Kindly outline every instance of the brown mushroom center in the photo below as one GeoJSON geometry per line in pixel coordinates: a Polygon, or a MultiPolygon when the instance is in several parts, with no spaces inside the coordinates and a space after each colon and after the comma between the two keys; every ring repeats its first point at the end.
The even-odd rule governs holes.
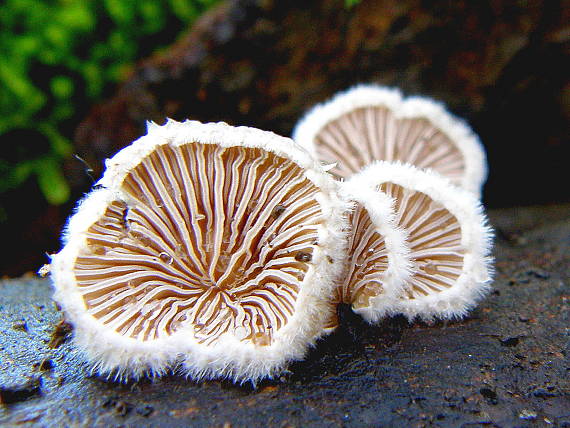
{"type": "Polygon", "coordinates": [[[436,293],[452,287],[457,278],[462,274],[465,250],[461,243],[461,226],[456,217],[452,214],[440,203],[435,201],[425,194],[390,182],[381,184],[378,189],[386,193],[395,199],[396,223],[407,231],[408,235],[407,243],[410,249],[410,257],[414,265],[414,273],[408,283],[409,288],[406,298],[411,299],[436,293]]]}
{"type": "Polygon", "coordinates": [[[454,143],[442,132],[426,119],[417,118],[409,119],[396,119],[392,111],[384,107],[373,106],[356,109],[330,122],[320,130],[315,139],[315,143],[318,155],[321,160],[328,163],[339,163],[330,171],[340,177],[346,178],[375,160],[398,161],[410,163],[420,168],[430,168],[447,177],[455,183],[460,185],[465,169],[465,164],[463,156],[454,143]]]}
{"type": "Polygon", "coordinates": [[[260,149],[238,147],[224,148],[214,145],[195,143],[176,147],[165,145],[158,147],[127,175],[121,187],[127,202],[116,201],[109,205],[105,214],[88,229],[88,245],[76,260],[74,273],[90,314],[108,327],[125,336],[146,340],[167,336],[180,329],[190,329],[198,341],[211,344],[226,332],[261,346],[271,344],[273,335],[286,324],[295,311],[295,302],[310,263],[322,216],[315,195],[319,190],[306,178],[302,169],[293,162],[260,149]]]}

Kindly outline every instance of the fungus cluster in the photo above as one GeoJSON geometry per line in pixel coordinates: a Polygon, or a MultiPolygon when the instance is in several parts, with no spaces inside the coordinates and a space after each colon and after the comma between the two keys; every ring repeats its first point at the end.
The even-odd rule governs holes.
{"type": "Polygon", "coordinates": [[[348,246],[349,257],[338,294],[369,322],[375,322],[386,315],[402,313],[411,320],[417,317],[429,321],[435,318],[448,319],[463,317],[488,290],[492,274],[492,261],[490,254],[492,235],[478,198],[487,173],[484,149],[476,136],[465,123],[449,114],[441,105],[427,99],[418,97],[403,98],[399,90],[367,85],[353,88],[312,109],[296,126],[293,137],[296,142],[305,147],[317,158],[326,163],[335,163],[331,171],[338,179],[342,197],[357,204],[350,215],[353,220],[348,246]],[[381,205],[376,201],[380,195],[389,201],[381,205]],[[391,245],[375,246],[383,240],[391,245]],[[388,256],[379,264],[380,254],[388,256]]]}
{"type": "Polygon", "coordinates": [[[291,360],[300,359],[319,337],[337,328],[336,304],[347,303],[370,323],[396,313],[425,319],[462,317],[486,291],[490,280],[490,232],[477,197],[486,174],[484,154],[475,135],[438,105],[420,98],[404,100],[397,91],[374,87],[359,87],[315,108],[297,126],[293,140],[255,129],[224,124],[168,121],[164,126],[149,124],[148,133],[107,161],[104,176],[79,204],[64,233],[64,248],[52,258],[50,270],[55,290],[54,297],[74,327],[74,341],[97,372],[123,378],[162,374],[168,370],[179,370],[194,379],[226,377],[240,383],[277,375],[291,360]]]}

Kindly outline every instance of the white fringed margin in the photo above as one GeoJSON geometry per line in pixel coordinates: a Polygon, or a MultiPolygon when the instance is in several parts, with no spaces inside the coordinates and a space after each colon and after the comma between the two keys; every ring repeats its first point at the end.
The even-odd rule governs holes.
{"type": "Polygon", "coordinates": [[[488,175],[487,163],[485,149],[479,138],[465,121],[451,114],[445,107],[443,103],[432,100],[425,97],[414,96],[406,98],[402,105],[400,110],[396,112],[396,116],[400,118],[425,118],[437,128],[447,135],[451,141],[453,141],[463,155],[465,163],[465,172],[462,181],[461,187],[474,193],[478,199],[481,199],[483,187],[488,175]]]}
{"type": "Polygon", "coordinates": [[[410,321],[417,317],[430,322],[433,318],[448,319],[456,319],[464,317],[489,291],[493,275],[493,259],[491,254],[493,235],[481,204],[472,193],[453,185],[450,181],[431,171],[423,171],[410,165],[377,161],[365,168],[349,180],[353,186],[375,188],[382,183],[390,182],[425,194],[435,201],[440,203],[456,217],[461,226],[461,244],[465,250],[463,272],[457,279],[454,286],[441,292],[415,299],[400,298],[394,307],[392,312],[404,314],[410,321]]]}
{"type": "Polygon", "coordinates": [[[382,106],[392,111],[396,118],[407,119],[426,119],[453,141],[461,152],[465,160],[466,169],[461,186],[472,192],[480,199],[482,187],[486,180],[488,175],[485,150],[480,140],[466,122],[447,111],[444,104],[424,97],[415,96],[404,98],[398,89],[369,84],[359,85],[337,94],[330,100],[316,106],[307,112],[295,127],[292,138],[316,156],[315,137],[328,123],[356,109],[371,106],[382,106]]]}
{"type": "Polygon", "coordinates": [[[323,328],[330,315],[331,307],[329,301],[346,257],[346,215],[349,205],[338,197],[335,182],[309,154],[291,140],[268,132],[246,127],[233,127],[223,123],[204,124],[194,121],[178,122],[169,120],[163,127],[149,122],[147,134],[122,150],[106,162],[106,171],[94,190],[79,203],[64,232],[64,248],[52,257],[51,276],[55,291],[54,298],[61,306],[67,319],[74,327],[74,342],[99,374],[111,376],[120,379],[137,378],[147,375],[160,375],[169,370],[178,369],[194,380],[213,378],[228,378],[236,382],[256,382],[262,378],[274,376],[283,370],[290,361],[300,359],[324,332],[323,328]],[[317,195],[325,221],[318,228],[318,246],[314,247],[311,266],[306,274],[295,304],[295,312],[287,324],[274,333],[272,345],[262,347],[240,341],[228,332],[212,345],[201,344],[194,338],[193,329],[180,330],[168,337],[149,341],[143,341],[123,336],[107,327],[89,314],[76,282],[73,267],[80,251],[86,247],[86,233],[89,227],[100,218],[111,201],[127,199],[120,188],[127,174],[160,145],[180,146],[194,142],[231,147],[238,146],[263,149],[294,162],[305,170],[306,177],[321,190],[317,195]]]}
{"type": "Polygon", "coordinates": [[[336,94],[331,99],[313,107],[299,120],[294,129],[292,135],[293,140],[310,151],[313,156],[317,157],[317,152],[315,144],[315,137],[328,123],[335,120],[344,115],[362,107],[373,106],[383,106],[392,111],[397,111],[401,106],[403,101],[401,92],[397,89],[373,85],[357,85],[357,86],[336,94]]]}
{"type": "MultiPolygon", "coordinates": [[[[384,239],[388,261],[388,267],[384,273],[382,282],[383,292],[369,299],[370,305],[366,307],[356,307],[353,303],[352,308],[354,312],[360,314],[368,323],[376,323],[387,315],[392,315],[396,304],[403,293],[405,284],[411,276],[411,263],[409,257],[409,250],[406,244],[406,235],[405,231],[397,227],[394,218],[394,200],[386,194],[377,191],[370,186],[363,186],[356,182],[351,180],[339,183],[339,192],[342,198],[354,204],[354,208],[360,204],[368,214],[375,229],[384,239]]],[[[347,265],[346,269],[351,268],[347,265]]]]}

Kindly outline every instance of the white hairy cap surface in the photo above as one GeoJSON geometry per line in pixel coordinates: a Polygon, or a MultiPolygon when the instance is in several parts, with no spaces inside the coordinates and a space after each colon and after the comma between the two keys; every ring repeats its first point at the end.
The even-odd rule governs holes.
{"type": "Polygon", "coordinates": [[[219,123],[179,122],[169,121],[165,126],[149,125],[149,132],[106,162],[106,172],[94,190],[80,203],[66,230],[64,247],[53,259],[51,267],[56,299],[75,328],[75,341],[100,373],[114,373],[120,377],[137,377],[145,373],[159,374],[178,365],[192,378],[226,377],[241,382],[275,375],[291,360],[300,358],[322,333],[331,308],[328,303],[345,257],[344,214],[347,206],[336,195],[335,183],[308,154],[291,140],[265,131],[219,123]]]}
{"type": "MultiPolygon", "coordinates": [[[[395,305],[404,292],[404,284],[410,279],[411,269],[405,232],[396,226],[394,211],[394,200],[385,194],[377,191],[369,186],[361,186],[350,181],[339,182],[339,190],[341,197],[353,206],[348,216],[349,234],[347,245],[348,255],[345,265],[345,272],[335,292],[331,303],[336,306],[340,303],[350,304],[353,311],[364,317],[368,322],[373,323],[392,313],[395,305]]],[[[335,311],[326,328],[332,331],[339,325],[335,311]]]]}
{"type": "Polygon", "coordinates": [[[396,225],[406,232],[410,260],[412,264],[412,275],[405,284],[405,291],[395,305],[392,311],[405,314],[410,320],[418,317],[428,321],[435,317],[446,319],[463,317],[488,291],[492,275],[492,261],[490,254],[492,243],[492,235],[481,205],[472,193],[453,185],[450,181],[431,171],[422,171],[410,165],[385,162],[375,162],[348,180],[355,186],[372,188],[385,193],[395,200],[394,208],[396,225]]]}
{"type": "Polygon", "coordinates": [[[404,99],[399,90],[371,85],[362,85],[338,94],[329,101],[315,107],[307,113],[294,130],[293,139],[307,148],[324,163],[337,163],[330,172],[341,178],[347,178],[375,160],[398,161],[411,164],[422,169],[431,169],[448,178],[455,184],[473,192],[479,197],[487,175],[485,151],[476,134],[461,120],[448,113],[442,104],[420,97],[411,97],[404,99]]]}

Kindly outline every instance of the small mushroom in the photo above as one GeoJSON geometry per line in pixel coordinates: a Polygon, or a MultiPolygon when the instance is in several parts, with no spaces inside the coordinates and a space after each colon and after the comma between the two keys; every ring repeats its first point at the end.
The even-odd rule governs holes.
{"type": "Polygon", "coordinates": [[[335,183],[309,154],[292,141],[269,132],[224,124],[170,121],[164,126],[149,124],[149,132],[106,162],[106,172],[97,187],[81,202],[66,228],[64,248],[52,258],[51,271],[56,299],[75,328],[75,342],[100,373],[115,373],[120,377],[138,377],[147,372],[158,375],[180,363],[192,379],[227,377],[239,382],[275,375],[291,360],[300,358],[321,334],[330,314],[328,300],[341,270],[341,261],[345,256],[345,204],[337,197],[335,183]]]}
{"type": "MultiPolygon", "coordinates": [[[[373,323],[392,313],[395,305],[404,292],[404,285],[410,279],[411,269],[405,232],[396,226],[393,207],[395,201],[385,194],[377,191],[369,186],[354,185],[351,180],[339,183],[341,197],[353,205],[348,218],[350,230],[347,246],[348,256],[345,265],[345,271],[332,299],[332,304],[346,303],[351,305],[353,311],[364,317],[368,322],[373,323]]],[[[337,327],[338,321],[335,310],[334,315],[326,326],[330,332],[337,327]]]]}
{"type": "Polygon", "coordinates": [[[492,277],[492,259],[490,255],[492,235],[481,206],[472,193],[453,185],[450,181],[431,171],[422,171],[410,165],[385,162],[375,162],[347,181],[354,187],[368,187],[385,193],[394,199],[395,224],[406,231],[409,255],[412,265],[412,275],[405,284],[405,291],[392,310],[406,315],[410,320],[418,317],[429,321],[435,317],[446,319],[463,317],[489,289],[489,283],[492,277]]]}
{"type": "Polygon", "coordinates": [[[331,171],[341,178],[347,178],[375,160],[400,161],[423,169],[430,168],[450,179],[453,183],[480,195],[481,188],[487,176],[485,151],[478,138],[466,124],[446,111],[443,105],[422,97],[402,98],[400,91],[373,85],[362,85],[336,95],[333,99],[315,107],[297,124],[293,134],[294,140],[311,150],[316,157],[326,163],[338,163],[331,171]]]}

